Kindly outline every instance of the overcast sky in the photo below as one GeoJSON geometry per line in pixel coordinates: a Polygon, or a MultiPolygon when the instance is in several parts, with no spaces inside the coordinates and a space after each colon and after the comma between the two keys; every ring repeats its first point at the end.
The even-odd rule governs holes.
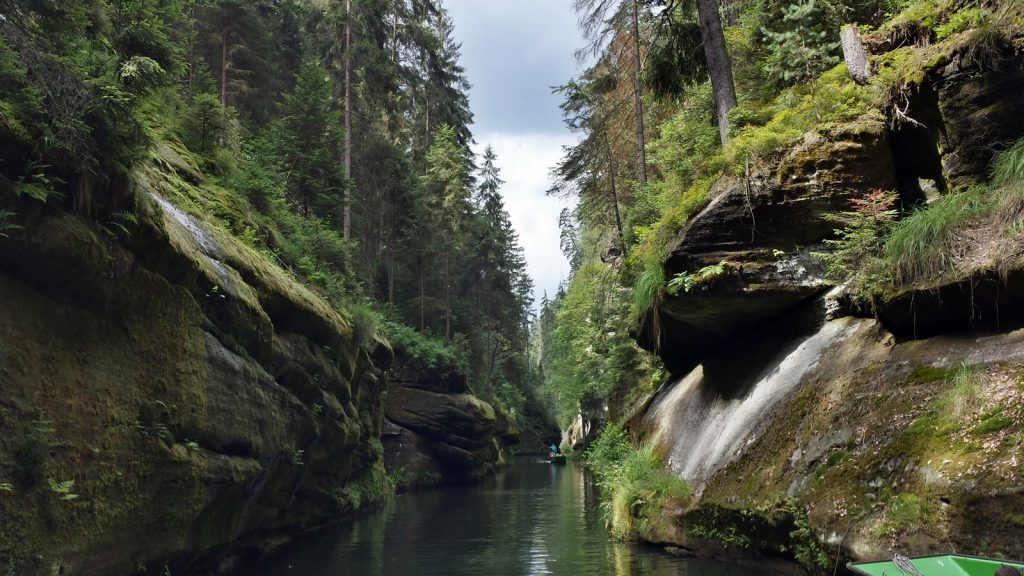
{"type": "Polygon", "coordinates": [[[570,0],[445,0],[445,5],[454,21],[454,36],[462,45],[461,62],[472,85],[470,100],[475,119],[473,130],[480,151],[490,143],[494,148],[505,184],[502,189],[506,207],[526,253],[529,273],[535,284],[535,298],[538,303],[545,290],[552,298],[560,281],[568,275],[569,267],[559,248],[558,215],[567,202],[544,196],[550,185],[549,172],[561,156],[561,146],[575,143],[575,138],[562,126],[559,109],[560,97],[551,93],[551,87],[566,83],[578,70],[573,53],[582,44],[570,0]]]}

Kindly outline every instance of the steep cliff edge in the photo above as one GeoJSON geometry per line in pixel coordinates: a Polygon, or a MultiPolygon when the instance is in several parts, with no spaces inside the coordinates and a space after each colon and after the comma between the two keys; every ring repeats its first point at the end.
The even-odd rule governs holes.
{"type": "Polygon", "coordinates": [[[202,178],[179,157],[168,153],[138,170],[134,218],[96,223],[55,209],[26,204],[14,231],[0,241],[0,459],[5,489],[0,495],[0,553],[18,573],[127,574],[144,567],[198,570],[215,557],[224,569],[250,546],[344,517],[389,495],[381,444],[383,374],[392,356],[388,343],[371,328],[336,310],[260,254],[212,224],[200,221],[172,204],[177,186],[202,191],[202,178]]]}
{"type": "Polygon", "coordinates": [[[796,560],[813,573],[831,573],[839,560],[951,551],[1024,558],[1019,533],[1024,502],[1021,476],[1024,382],[1021,376],[1021,293],[1020,172],[1009,180],[989,179],[992,158],[1024,137],[1020,84],[1024,71],[1019,27],[984,47],[989,59],[979,57],[976,31],[963,30],[942,41],[898,20],[869,38],[874,70],[886,82],[898,75],[896,107],[870,110],[860,118],[809,132],[800,142],[747,168],[745,175],[724,177],[711,187],[706,205],[689,219],[669,246],[663,275],[680,288],[657,299],[638,332],[640,344],[658,352],[675,375],[631,422],[636,439],[653,445],[670,469],[690,482],[694,495],[687,505],[667,507],[634,523],[641,538],[718,555],[796,560]],[[890,270],[865,291],[821,300],[831,284],[824,265],[810,254],[827,250],[838,222],[829,215],[850,210],[850,201],[876,190],[896,191],[904,223],[931,227],[908,249],[896,245],[910,225],[895,224],[893,236],[880,240],[890,270]],[[948,209],[961,200],[961,212],[948,209]]]}

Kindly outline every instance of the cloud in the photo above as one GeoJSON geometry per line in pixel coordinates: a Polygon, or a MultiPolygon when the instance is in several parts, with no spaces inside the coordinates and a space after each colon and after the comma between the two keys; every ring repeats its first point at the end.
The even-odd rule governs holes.
{"type": "Polygon", "coordinates": [[[562,85],[577,73],[574,50],[583,43],[577,31],[575,14],[569,1],[535,0],[446,0],[445,5],[454,20],[454,36],[462,45],[460,62],[466,69],[471,84],[470,99],[475,116],[475,129],[482,133],[502,132],[520,134],[543,132],[557,132],[561,130],[560,97],[551,93],[553,86],[562,85]]]}
{"type": "Polygon", "coordinates": [[[445,0],[445,5],[454,21],[454,37],[462,46],[460,61],[472,86],[469,96],[475,119],[473,128],[480,153],[488,143],[494,147],[502,177],[506,182],[502,189],[505,204],[526,256],[528,271],[535,284],[535,300],[538,304],[544,292],[553,297],[561,280],[569,276],[569,265],[560,250],[559,213],[570,203],[544,195],[550,186],[549,173],[562,156],[562,146],[575,143],[575,137],[562,125],[560,108],[561,96],[552,93],[552,86],[563,85],[579,72],[573,53],[583,42],[577,29],[575,13],[569,0],[445,0]]]}
{"type": "Polygon", "coordinates": [[[560,232],[558,225],[558,217],[562,209],[571,205],[568,201],[546,196],[545,192],[550,186],[549,170],[562,156],[562,146],[573,143],[570,135],[490,133],[478,136],[480,152],[489,144],[493,146],[504,184],[501,190],[511,220],[527,258],[528,272],[535,284],[535,300],[537,304],[545,290],[551,298],[556,292],[559,284],[570,272],[568,263],[559,248],[560,232]]]}

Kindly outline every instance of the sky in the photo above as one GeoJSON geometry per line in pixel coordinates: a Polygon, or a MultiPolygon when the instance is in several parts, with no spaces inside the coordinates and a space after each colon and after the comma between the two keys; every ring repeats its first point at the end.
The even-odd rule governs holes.
{"type": "Polygon", "coordinates": [[[551,183],[549,172],[562,156],[562,146],[574,144],[577,139],[561,124],[559,95],[552,94],[552,87],[563,84],[579,72],[573,52],[584,44],[569,0],[445,0],[444,4],[454,22],[454,38],[462,44],[460,61],[471,84],[470,102],[474,117],[473,130],[479,153],[489,144],[493,146],[504,183],[502,191],[511,220],[526,254],[529,274],[535,283],[535,302],[539,303],[544,292],[553,297],[561,280],[569,275],[569,266],[559,248],[558,215],[569,202],[544,195],[551,183]]]}

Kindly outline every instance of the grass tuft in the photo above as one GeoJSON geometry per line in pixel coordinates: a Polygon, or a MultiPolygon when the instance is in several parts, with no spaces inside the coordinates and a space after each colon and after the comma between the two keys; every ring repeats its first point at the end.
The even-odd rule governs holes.
{"type": "Polygon", "coordinates": [[[897,282],[906,285],[912,285],[939,277],[955,269],[966,248],[959,242],[955,232],[957,228],[984,214],[986,207],[984,191],[980,189],[970,189],[964,192],[943,196],[924,209],[919,210],[896,224],[886,243],[884,256],[891,265],[897,282]]]}
{"type": "Polygon", "coordinates": [[[607,496],[602,505],[610,531],[616,537],[626,539],[639,532],[647,532],[666,505],[671,502],[682,504],[691,498],[692,490],[685,480],[664,467],[663,459],[651,445],[632,447],[625,429],[621,424],[612,423],[607,426],[601,435],[587,451],[586,460],[596,474],[600,486],[607,496]]]}

